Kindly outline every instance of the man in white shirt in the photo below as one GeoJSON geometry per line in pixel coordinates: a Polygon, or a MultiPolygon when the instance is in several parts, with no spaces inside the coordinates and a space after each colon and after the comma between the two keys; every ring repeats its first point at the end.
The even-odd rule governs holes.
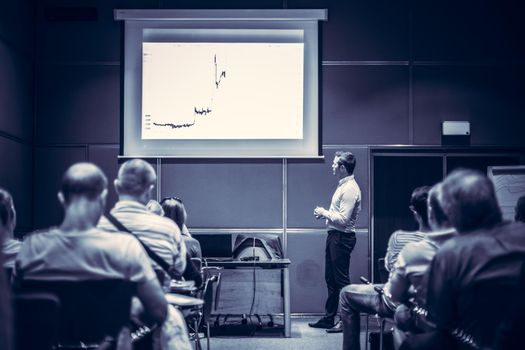
{"type": "Polygon", "coordinates": [[[342,288],[350,283],[349,273],[350,255],[356,244],[355,228],[358,215],[361,209],[361,191],[353,175],[356,163],[355,156],[349,152],[336,152],[332,166],[333,174],[339,178],[339,183],[333,196],[329,210],[319,207],[314,208],[314,215],[317,219],[326,218],[328,233],[326,241],[325,270],[325,276],[328,292],[328,296],[325,306],[325,316],[315,323],[310,323],[309,327],[331,329],[334,325],[334,320],[337,313],[339,301],[339,294],[342,288]]]}
{"type": "MultiPolygon", "coordinates": [[[[90,163],[77,163],[68,169],[63,178],[59,199],[65,210],[64,220],[59,227],[31,234],[25,240],[15,262],[15,283],[26,279],[43,281],[62,280],[76,281],[91,280],[118,279],[137,283],[137,296],[143,306],[144,313],[154,322],[161,324],[167,319],[167,303],[147,256],[137,240],[128,234],[118,232],[110,233],[97,229],[96,225],[104,210],[107,191],[107,179],[98,167],[90,163]]],[[[130,344],[131,340],[128,336],[125,341],[130,344]]],[[[182,327],[181,332],[186,330],[182,327]]]]}
{"type": "MultiPolygon", "coordinates": [[[[113,216],[144,243],[149,248],[182,275],[186,265],[186,248],[182,241],[180,230],[172,220],[155,214],[148,210],[146,205],[152,197],[152,193],[156,180],[155,170],[150,164],[140,159],[132,159],[122,164],[119,170],[117,178],[114,183],[119,200],[110,211],[113,216]]],[[[119,231],[116,227],[103,216],[98,224],[98,228],[108,231],[119,231]]],[[[152,260],[153,267],[160,273],[162,269],[152,260]]],[[[163,280],[170,280],[167,276],[163,280]]]]}

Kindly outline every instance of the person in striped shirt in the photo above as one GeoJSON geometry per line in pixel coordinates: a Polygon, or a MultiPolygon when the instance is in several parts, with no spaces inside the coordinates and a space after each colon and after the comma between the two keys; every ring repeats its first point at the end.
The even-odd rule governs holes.
{"type": "MultiPolygon", "coordinates": [[[[341,290],[339,303],[341,310],[341,315],[343,326],[343,350],[360,350],[360,313],[377,314],[383,317],[393,317],[397,305],[391,299],[388,293],[390,280],[386,285],[352,284],[345,287],[341,290]],[[377,293],[373,287],[384,287],[385,293],[381,294],[377,293]]],[[[399,230],[394,232],[390,238],[385,261],[386,266],[392,276],[397,257],[404,245],[410,242],[416,242],[421,240],[429,230],[427,211],[427,200],[430,187],[424,186],[415,189],[412,194],[410,202],[410,208],[419,226],[418,231],[412,232],[399,230]]]]}
{"type": "MultiPolygon", "coordinates": [[[[178,272],[182,274],[186,265],[186,247],[182,242],[180,230],[172,220],[155,214],[148,210],[146,205],[151,198],[156,180],[155,170],[150,164],[140,159],[132,159],[122,164],[119,170],[117,178],[114,183],[119,200],[111,210],[111,214],[147,246],[178,272]]],[[[119,231],[107,218],[102,217],[98,224],[98,228],[108,231],[119,231]]],[[[152,259],[153,269],[160,271],[162,270],[152,259]]],[[[165,276],[164,280],[168,281],[169,277],[165,276]]]]}

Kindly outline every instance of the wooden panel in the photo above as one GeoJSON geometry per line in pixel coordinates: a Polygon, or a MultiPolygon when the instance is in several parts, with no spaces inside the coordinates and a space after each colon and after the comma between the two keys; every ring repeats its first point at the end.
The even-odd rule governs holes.
{"type": "Polygon", "coordinates": [[[441,122],[445,120],[454,120],[471,121],[471,145],[503,145],[514,146],[523,145],[523,132],[525,125],[523,98],[525,94],[525,67],[515,66],[502,67],[486,66],[469,67],[461,66],[419,66],[414,68],[414,143],[419,144],[441,144],[441,122]]]}
{"type": "Polygon", "coordinates": [[[282,164],[278,161],[233,161],[229,162],[208,160],[207,162],[173,162],[162,165],[161,183],[162,197],[171,196],[177,196],[183,199],[188,215],[188,226],[192,227],[207,228],[282,228],[282,164]]]}
{"type": "Polygon", "coordinates": [[[418,1],[414,2],[413,26],[414,60],[431,60],[435,61],[444,60],[475,60],[479,61],[498,60],[522,60],[525,56],[524,44],[525,38],[525,28],[522,24],[523,20],[522,4],[518,1],[508,0],[499,1],[481,0],[449,1],[434,0],[430,1],[418,1]]]}
{"type": "Polygon", "coordinates": [[[46,65],[40,70],[37,95],[38,100],[37,109],[38,116],[37,121],[36,138],[40,144],[65,143],[71,144],[86,143],[119,143],[119,113],[120,109],[119,72],[119,66],[85,66],[63,65],[46,65]]]}
{"type": "Polygon", "coordinates": [[[3,41],[0,41],[0,130],[29,142],[32,140],[33,128],[33,63],[31,58],[26,54],[5,45],[3,41]]]}
{"type": "Polygon", "coordinates": [[[283,313],[283,299],[281,291],[281,278],[282,274],[281,269],[238,268],[234,269],[223,269],[221,272],[221,281],[220,296],[216,311],[214,308],[214,313],[219,314],[274,314],[283,313]]]}
{"type": "Polygon", "coordinates": [[[86,161],[86,149],[83,147],[37,147],[35,150],[35,172],[38,176],[34,176],[34,222],[35,228],[40,229],[59,224],[63,217],[63,211],[57,199],[57,193],[59,192],[61,180],[64,173],[70,166],[77,162],[86,161]]]}
{"type": "Polygon", "coordinates": [[[323,60],[404,60],[408,58],[409,21],[407,1],[403,0],[394,2],[385,0],[379,1],[300,0],[287,0],[288,8],[328,8],[328,21],[322,23],[322,34],[323,60]]]}
{"type": "Polygon", "coordinates": [[[0,163],[2,166],[0,169],[0,186],[10,192],[13,198],[17,215],[17,223],[16,232],[26,232],[32,230],[32,176],[33,172],[32,161],[32,151],[31,146],[22,144],[0,136],[0,163]]]}
{"type": "Polygon", "coordinates": [[[368,149],[365,147],[345,147],[339,149],[327,148],[322,149],[325,157],[324,161],[306,161],[290,160],[288,164],[288,207],[287,211],[288,217],[287,226],[291,228],[325,228],[325,220],[316,220],[313,215],[314,208],[319,205],[329,209],[332,196],[338,184],[338,180],[332,173],[332,163],[336,150],[351,151],[356,157],[355,178],[361,190],[362,196],[362,210],[359,215],[357,225],[358,228],[368,227],[369,208],[368,189],[368,149]]]}
{"type": "Polygon", "coordinates": [[[323,66],[323,140],[323,144],[408,144],[408,68],[404,66],[323,66]]]}
{"type": "MultiPolygon", "coordinates": [[[[288,233],[288,256],[291,260],[290,273],[291,313],[324,313],[324,307],[327,295],[327,289],[324,277],[325,261],[325,252],[326,238],[327,234],[325,230],[313,231],[312,230],[304,231],[299,231],[301,230],[288,233]]],[[[368,266],[369,262],[368,251],[368,231],[358,231],[356,234],[357,241],[354,250],[351,255],[350,266],[350,278],[352,283],[360,283],[359,277],[362,276],[368,277],[368,266]]]]}

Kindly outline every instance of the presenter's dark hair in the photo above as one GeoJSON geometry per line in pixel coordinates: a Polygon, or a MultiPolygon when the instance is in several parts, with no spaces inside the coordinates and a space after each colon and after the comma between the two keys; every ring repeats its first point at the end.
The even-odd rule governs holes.
{"type": "Polygon", "coordinates": [[[525,196],[521,196],[518,200],[515,209],[515,221],[518,221],[525,222],[525,196]]]}
{"type": "Polygon", "coordinates": [[[186,220],[186,214],[184,205],[179,198],[171,197],[167,197],[169,198],[165,198],[161,201],[161,205],[164,212],[164,216],[169,218],[173,220],[177,225],[181,231],[186,220]]]}
{"type": "Polygon", "coordinates": [[[448,222],[448,218],[443,209],[442,204],[443,197],[442,190],[442,184],[438,183],[431,188],[428,195],[428,205],[431,210],[432,208],[432,215],[435,222],[440,226],[447,222],[448,222]]]}
{"type": "Polygon", "coordinates": [[[99,167],[94,164],[86,162],[81,163],[77,163],[71,166],[65,173],[62,179],[61,188],[61,192],[66,203],[70,203],[71,200],[76,197],[83,197],[92,200],[98,198],[107,187],[107,179],[106,177],[99,167]]]}
{"type": "Polygon", "coordinates": [[[418,213],[421,218],[423,222],[423,225],[428,227],[428,206],[427,208],[428,195],[430,190],[430,186],[421,186],[413,190],[410,201],[410,205],[411,209],[418,213]]]}
{"type": "Polygon", "coordinates": [[[0,189],[0,225],[3,227],[13,220],[14,216],[13,201],[12,197],[9,192],[1,188],[0,189]]]}
{"type": "Polygon", "coordinates": [[[458,232],[462,233],[484,228],[489,229],[502,222],[502,214],[496,198],[494,186],[490,179],[479,171],[459,169],[452,172],[443,182],[444,210],[451,222],[458,232]]]}
{"type": "Polygon", "coordinates": [[[335,154],[336,157],[338,157],[338,163],[339,165],[343,165],[347,171],[348,174],[351,175],[355,172],[354,171],[356,165],[356,161],[355,157],[351,152],[337,151],[335,154]]]}

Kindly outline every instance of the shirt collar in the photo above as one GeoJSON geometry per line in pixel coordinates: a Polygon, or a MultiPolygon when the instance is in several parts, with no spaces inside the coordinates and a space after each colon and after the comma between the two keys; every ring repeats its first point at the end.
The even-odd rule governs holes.
{"type": "Polygon", "coordinates": [[[122,200],[115,203],[114,209],[117,210],[123,208],[134,208],[143,210],[148,211],[146,206],[136,201],[126,200],[122,200]]]}
{"type": "Polygon", "coordinates": [[[442,241],[455,236],[457,231],[453,228],[450,228],[446,229],[430,232],[427,234],[427,238],[436,241],[442,241]]]}
{"type": "Polygon", "coordinates": [[[349,175],[339,180],[339,186],[340,186],[348,182],[349,181],[354,180],[354,175],[352,174],[353,175],[349,175]]]}

